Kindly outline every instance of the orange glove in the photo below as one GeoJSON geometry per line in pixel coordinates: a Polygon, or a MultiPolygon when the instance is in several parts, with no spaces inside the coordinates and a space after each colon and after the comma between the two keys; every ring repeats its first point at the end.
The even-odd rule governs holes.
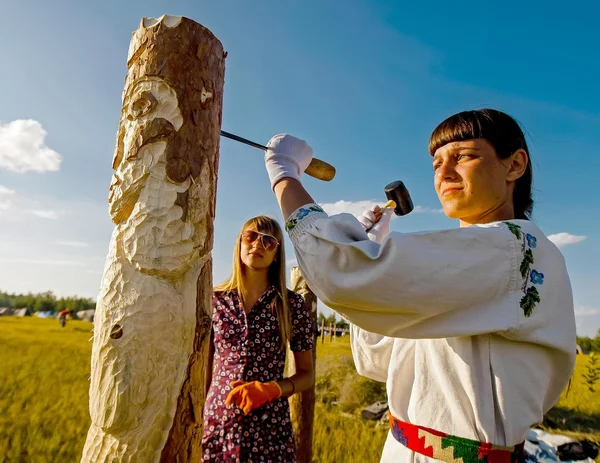
{"type": "Polygon", "coordinates": [[[232,390],[229,394],[226,400],[226,406],[229,406],[233,403],[240,407],[246,415],[250,414],[252,410],[256,409],[269,402],[280,397],[282,392],[278,384],[274,381],[266,383],[258,382],[260,381],[246,382],[241,380],[237,380],[230,383],[232,390]]]}

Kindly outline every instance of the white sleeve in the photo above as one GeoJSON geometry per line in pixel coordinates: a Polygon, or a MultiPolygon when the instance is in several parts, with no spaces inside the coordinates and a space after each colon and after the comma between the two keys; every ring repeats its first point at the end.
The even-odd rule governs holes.
{"type": "Polygon", "coordinates": [[[523,294],[522,289],[523,281],[519,268],[523,255],[522,243],[506,223],[498,223],[483,227],[477,226],[432,232],[403,234],[392,233],[380,244],[369,240],[358,220],[349,213],[328,217],[319,206],[312,204],[298,209],[288,220],[286,224],[300,266],[308,284],[320,300],[357,326],[371,332],[393,337],[412,338],[434,338],[473,335],[518,329],[519,320],[519,301],[523,294]]]}
{"type": "Polygon", "coordinates": [[[394,343],[394,338],[368,332],[352,324],[350,326],[351,345],[352,353],[356,369],[359,375],[381,382],[386,382],[388,374],[390,360],[394,343]]]}

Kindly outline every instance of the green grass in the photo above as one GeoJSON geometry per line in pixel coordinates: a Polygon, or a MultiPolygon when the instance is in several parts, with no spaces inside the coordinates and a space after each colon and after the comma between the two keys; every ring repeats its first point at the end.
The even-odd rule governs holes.
{"type": "MultiPolygon", "coordinates": [[[[90,343],[92,324],[79,321],[70,321],[63,330],[56,320],[29,318],[1,317],[0,322],[0,462],[66,463],[79,461],[89,423],[88,398],[90,343]]],[[[314,440],[314,461],[320,463],[342,462],[349,463],[378,463],[387,429],[361,419],[359,415],[362,407],[379,399],[384,393],[384,385],[358,377],[353,368],[348,338],[338,338],[333,342],[317,343],[317,398],[314,440]]],[[[544,427],[551,431],[579,438],[584,437],[600,440],[600,392],[590,392],[582,377],[589,359],[580,356],[569,394],[564,394],[556,408],[550,413],[544,427]]]]}
{"type": "Polygon", "coordinates": [[[348,337],[335,339],[331,344],[327,337],[323,344],[318,339],[317,348],[316,385],[316,398],[313,458],[314,463],[331,463],[335,462],[354,463],[378,463],[387,435],[388,427],[376,427],[376,423],[363,420],[360,416],[361,408],[385,397],[385,385],[359,377],[354,368],[348,337]]]}
{"type": "Polygon", "coordinates": [[[335,463],[339,462],[358,463],[375,463],[379,462],[388,429],[384,427],[376,427],[374,422],[368,422],[363,420],[357,415],[345,413],[335,409],[328,408],[321,404],[317,404],[315,414],[313,461],[317,463],[335,463]]]}
{"type": "Polygon", "coordinates": [[[586,438],[596,441],[600,441],[600,383],[595,385],[595,392],[590,391],[583,376],[589,364],[589,357],[580,355],[577,359],[577,363],[575,373],[571,381],[571,386],[564,391],[559,402],[547,415],[542,427],[550,432],[560,433],[577,439],[586,438]]]}

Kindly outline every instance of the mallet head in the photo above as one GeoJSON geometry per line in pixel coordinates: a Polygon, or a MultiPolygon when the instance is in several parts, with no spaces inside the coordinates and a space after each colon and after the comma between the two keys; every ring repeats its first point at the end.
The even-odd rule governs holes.
{"type": "Polygon", "coordinates": [[[394,201],[396,205],[394,209],[394,213],[399,216],[408,215],[414,208],[409,192],[402,181],[394,181],[386,186],[384,189],[385,194],[388,200],[394,201]]]}

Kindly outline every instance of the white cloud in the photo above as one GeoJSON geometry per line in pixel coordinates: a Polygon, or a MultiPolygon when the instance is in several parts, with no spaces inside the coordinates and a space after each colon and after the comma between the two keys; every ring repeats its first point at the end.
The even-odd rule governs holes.
{"type": "Polygon", "coordinates": [[[592,308],[588,308],[580,307],[575,310],[575,315],[578,317],[585,317],[594,316],[600,314],[600,309],[592,308]]]}
{"type": "Polygon", "coordinates": [[[413,210],[412,213],[443,213],[443,209],[436,209],[427,207],[419,206],[421,205],[416,205],[413,210]]]}
{"type": "MultiPolygon", "coordinates": [[[[349,213],[357,217],[361,215],[365,210],[377,205],[381,206],[384,202],[378,202],[373,200],[351,201],[340,200],[334,203],[325,203],[321,205],[327,214],[332,215],[342,213],[349,213]]],[[[442,213],[444,209],[437,209],[416,205],[412,212],[413,214],[426,213],[442,213]]]]}
{"type": "Polygon", "coordinates": [[[56,220],[69,212],[64,209],[54,209],[44,204],[47,201],[41,201],[23,196],[8,188],[0,185],[0,214],[4,220],[9,220],[13,222],[21,222],[29,217],[34,216],[38,218],[49,220],[56,220]]]}
{"type": "Polygon", "coordinates": [[[341,200],[334,203],[325,203],[320,205],[328,215],[333,215],[343,213],[349,213],[357,217],[361,215],[365,210],[370,208],[378,203],[372,200],[356,201],[347,201],[341,200]]]}
{"type": "Polygon", "coordinates": [[[10,208],[12,204],[12,201],[14,197],[15,191],[1,185],[0,186],[0,210],[6,210],[10,208]]]}
{"type": "Polygon", "coordinates": [[[55,220],[59,218],[59,214],[57,211],[51,210],[30,210],[28,212],[36,216],[44,219],[48,219],[55,220]]]}
{"type": "Polygon", "coordinates": [[[89,243],[77,241],[59,240],[58,242],[57,240],[57,244],[64,246],[74,247],[85,248],[89,247],[89,243]]]}
{"type": "Polygon", "coordinates": [[[13,172],[22,173],[30,171],[38,172],[59,171],[62,160],[62,156],[48,147],[45,143],[47,133],[39,122],[31,120],[15,120],[4,124],[0,123],[0,167],[13,172]]]}
{"type": "Polygon", "coordinates": [[[0,264],[19,264],[42,265],[70,266],[76,266],[83,267],[86,265],[84,262],[69,260],[63,260],[41,259],[33,259],[20,258],[16,259],[0,259],[0,264]]]}
{"type": "Polygon", "coordinates": [[[563,247],[568,245],[577,243],[585,240],[587,236],[582,236],[574,235],[564,232],[559,233],[548,236],[549,240],[553,242],[558,248],[563,247]]]}
{"type": "Polygon", "coordinates": [[[64,208],[56,209],[47,206],[56,206],[56,203],[50,204],[46,201],[41,201],[37,199],[29,198],[20,194],[16,194],[16,191],[0,185],[0,214],[3,213],[4,218],[14,221],[20,221],[26,218],[26,216],[35,216],[44,219],[57,220],[62,216],[70,212],[64,208]]]}
{"type": "Polygon", "coordinates": [[[95,269],[89,269],[85,271],[87,274],[98,275],[102,275],[103,273],[104,272],[100,269],[101,270],[95,269]]]}

